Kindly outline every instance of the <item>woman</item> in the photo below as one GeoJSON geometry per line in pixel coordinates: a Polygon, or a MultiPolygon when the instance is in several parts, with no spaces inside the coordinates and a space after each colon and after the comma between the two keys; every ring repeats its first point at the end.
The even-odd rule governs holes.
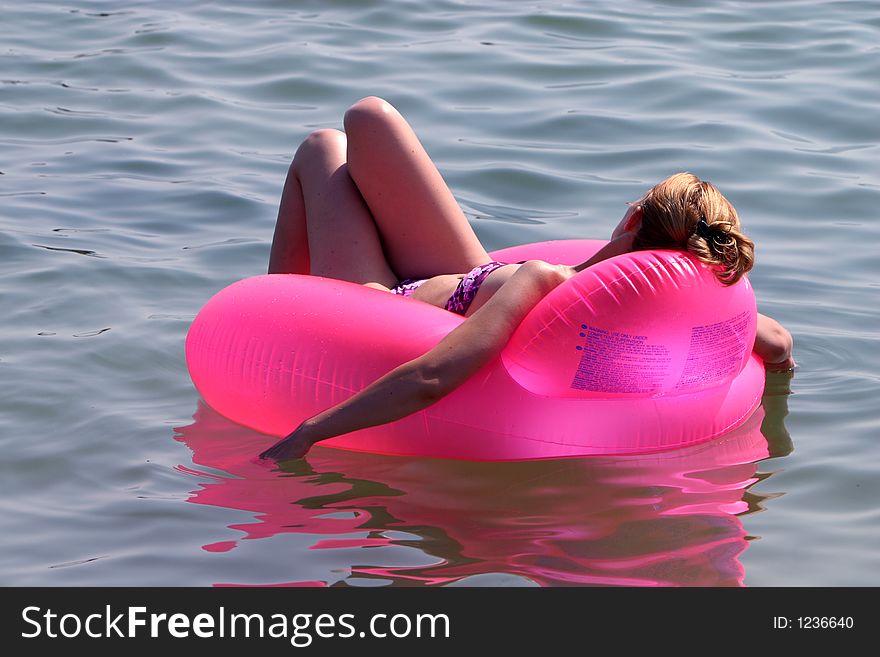
{"type": "MultiPolygon", "coordinates": [[[[432,404],[457,387],[499,354],[516,327],[543,296],[572,276],[601,260],[637,249],[678,248],[692,252],[703,261],[716,266],[716,274],[723,284],[733,284],[753,266],[753,244],[742,232],[734,207],[711,185],[690,174],[677,174],[653,187],[640,201],[632,204],[612,234],[610,242],[586,262],[574,267],[537,261],[509,264],[491,261],[432,161],[403,117],[386,101],[372,96],[355,103],[345,114],[344,131],[320,130],[311,134],[298,149],[285,182],[270,258],[269,273],[311,274],[350,281],[446,308],[469,318],[425,354],[400,366],[349,399],[309,419],[260,456],[275,459],[300,458],[315,442],[360,429],[397,420],[432,404]]],[[[754,349],[771,369],[792,369],[791,335],[774,320],[758,314],[758,330],[754,349]]]]}

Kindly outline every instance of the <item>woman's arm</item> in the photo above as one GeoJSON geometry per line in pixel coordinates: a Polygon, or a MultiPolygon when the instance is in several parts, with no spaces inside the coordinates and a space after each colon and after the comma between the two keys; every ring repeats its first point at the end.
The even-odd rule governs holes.
{"type": "Polygon", "coordinates": [[[429,406],[451,392],[499,354],[516,328],[537,302],[568,277],[568,268],[530,260],[519,268],[515,273],[490,300],[425,354],[396,368],[347,400],[305,421],[290,434],[261,454],[262,458],[282,459],[299,458],[316,442],[357,430],[397,420],[429,406]]]}
{"type": "Polygon", "coordinates": [[[590,258],[584,262],[574,267],[574,272],[580,272],[602,261],[621,254],[632,252],[632,247],[635,236],[635,232],[626,232],[613,238],[590,258]]]}
{"type": "Polygon", "coordinates": [[[790,371],[797,367],[792,355],[793,343],[792,335],[780,324],[775,320],[759,313],[757,317],[757,330],[754,348],[755,353],[764,360],[766,368],[771,371],[790,371]]]}

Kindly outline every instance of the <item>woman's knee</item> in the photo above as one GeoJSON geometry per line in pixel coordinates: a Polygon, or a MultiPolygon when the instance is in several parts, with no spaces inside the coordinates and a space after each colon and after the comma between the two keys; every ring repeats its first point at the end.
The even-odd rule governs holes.
{"type": "Polygon", "coordinates": [[[297,154],[303,152],[326,151],[330,150],[334,151],[339,149],[340,145],[344,148],[346,137],[342,131],[334,129],[326,128],[316,130],[310,133],[303,141],[297,150],[297,154]]]}
{"type": "Polygon", "coordinates": [[[354,103],[346,112],[344,116],[344,127],[347,134],[356,133],[368,129],[374,129],[380,126],[388,124],[389,120],[398,114],[397,110],[385,100],[376,96],[368,96],[354,103]]]}
{"type": "Polygon", "coordinates": [[[331,159],[338,159],[340,155],[345,153],[346,145],[346,137],[344,133],[338,130],[329,128],[316,130],[309,134],[303,141],[298,148],[291,164],[292,169],[300,168],[308,161],[331,159]]]}

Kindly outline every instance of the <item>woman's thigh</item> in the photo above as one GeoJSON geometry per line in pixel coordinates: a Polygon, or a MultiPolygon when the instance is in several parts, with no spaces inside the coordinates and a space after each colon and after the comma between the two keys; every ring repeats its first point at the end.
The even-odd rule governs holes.
{"type": "Polygon", "coordinates": [[[387,260],[400,278],[415,278],[466,272],[490,259],[442,177],[408,123],[392,105],[377,97],[368,97],[354,104],[345,115],[345,128],[348,139],[348,162],[351,175],[368,206],[379,230],[387,260]]]}
{"type": "Polygon", "coordinates": [[[369,209],[349,174],[349,168],[346,162],[346,136],[339,131],[326,129],[313,132],[298,149],[291,167],[291,173],[299,184],[305,216],[311,274],[345,280],[361,284],[371,282],[389,287],[396,284],[397,278],[387,262],[377,228],[369,209]]]}

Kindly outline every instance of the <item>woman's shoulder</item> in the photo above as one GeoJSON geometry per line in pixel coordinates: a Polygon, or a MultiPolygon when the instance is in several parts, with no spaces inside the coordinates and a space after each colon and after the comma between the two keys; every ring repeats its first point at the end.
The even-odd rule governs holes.
{"type": "Polygon", "coordinates": [[[550,263],[544,260],[534,259],[532,260],[521,261],[521,265],[529,270],[539,274],[544,274],[550,276],[560,276],[565,279],[570,278],[578,273],[575,268],[567,265],[550,263]]]}
{"type": "Polygon", "coordinates": [[[549,263],[549,262],[541,260],[527,260],[521,264],[520,269],[524,274],[534,278],[551,287],[554,287],[573,277],[577,274],[575,268],[567,265],[549,263]]]}

